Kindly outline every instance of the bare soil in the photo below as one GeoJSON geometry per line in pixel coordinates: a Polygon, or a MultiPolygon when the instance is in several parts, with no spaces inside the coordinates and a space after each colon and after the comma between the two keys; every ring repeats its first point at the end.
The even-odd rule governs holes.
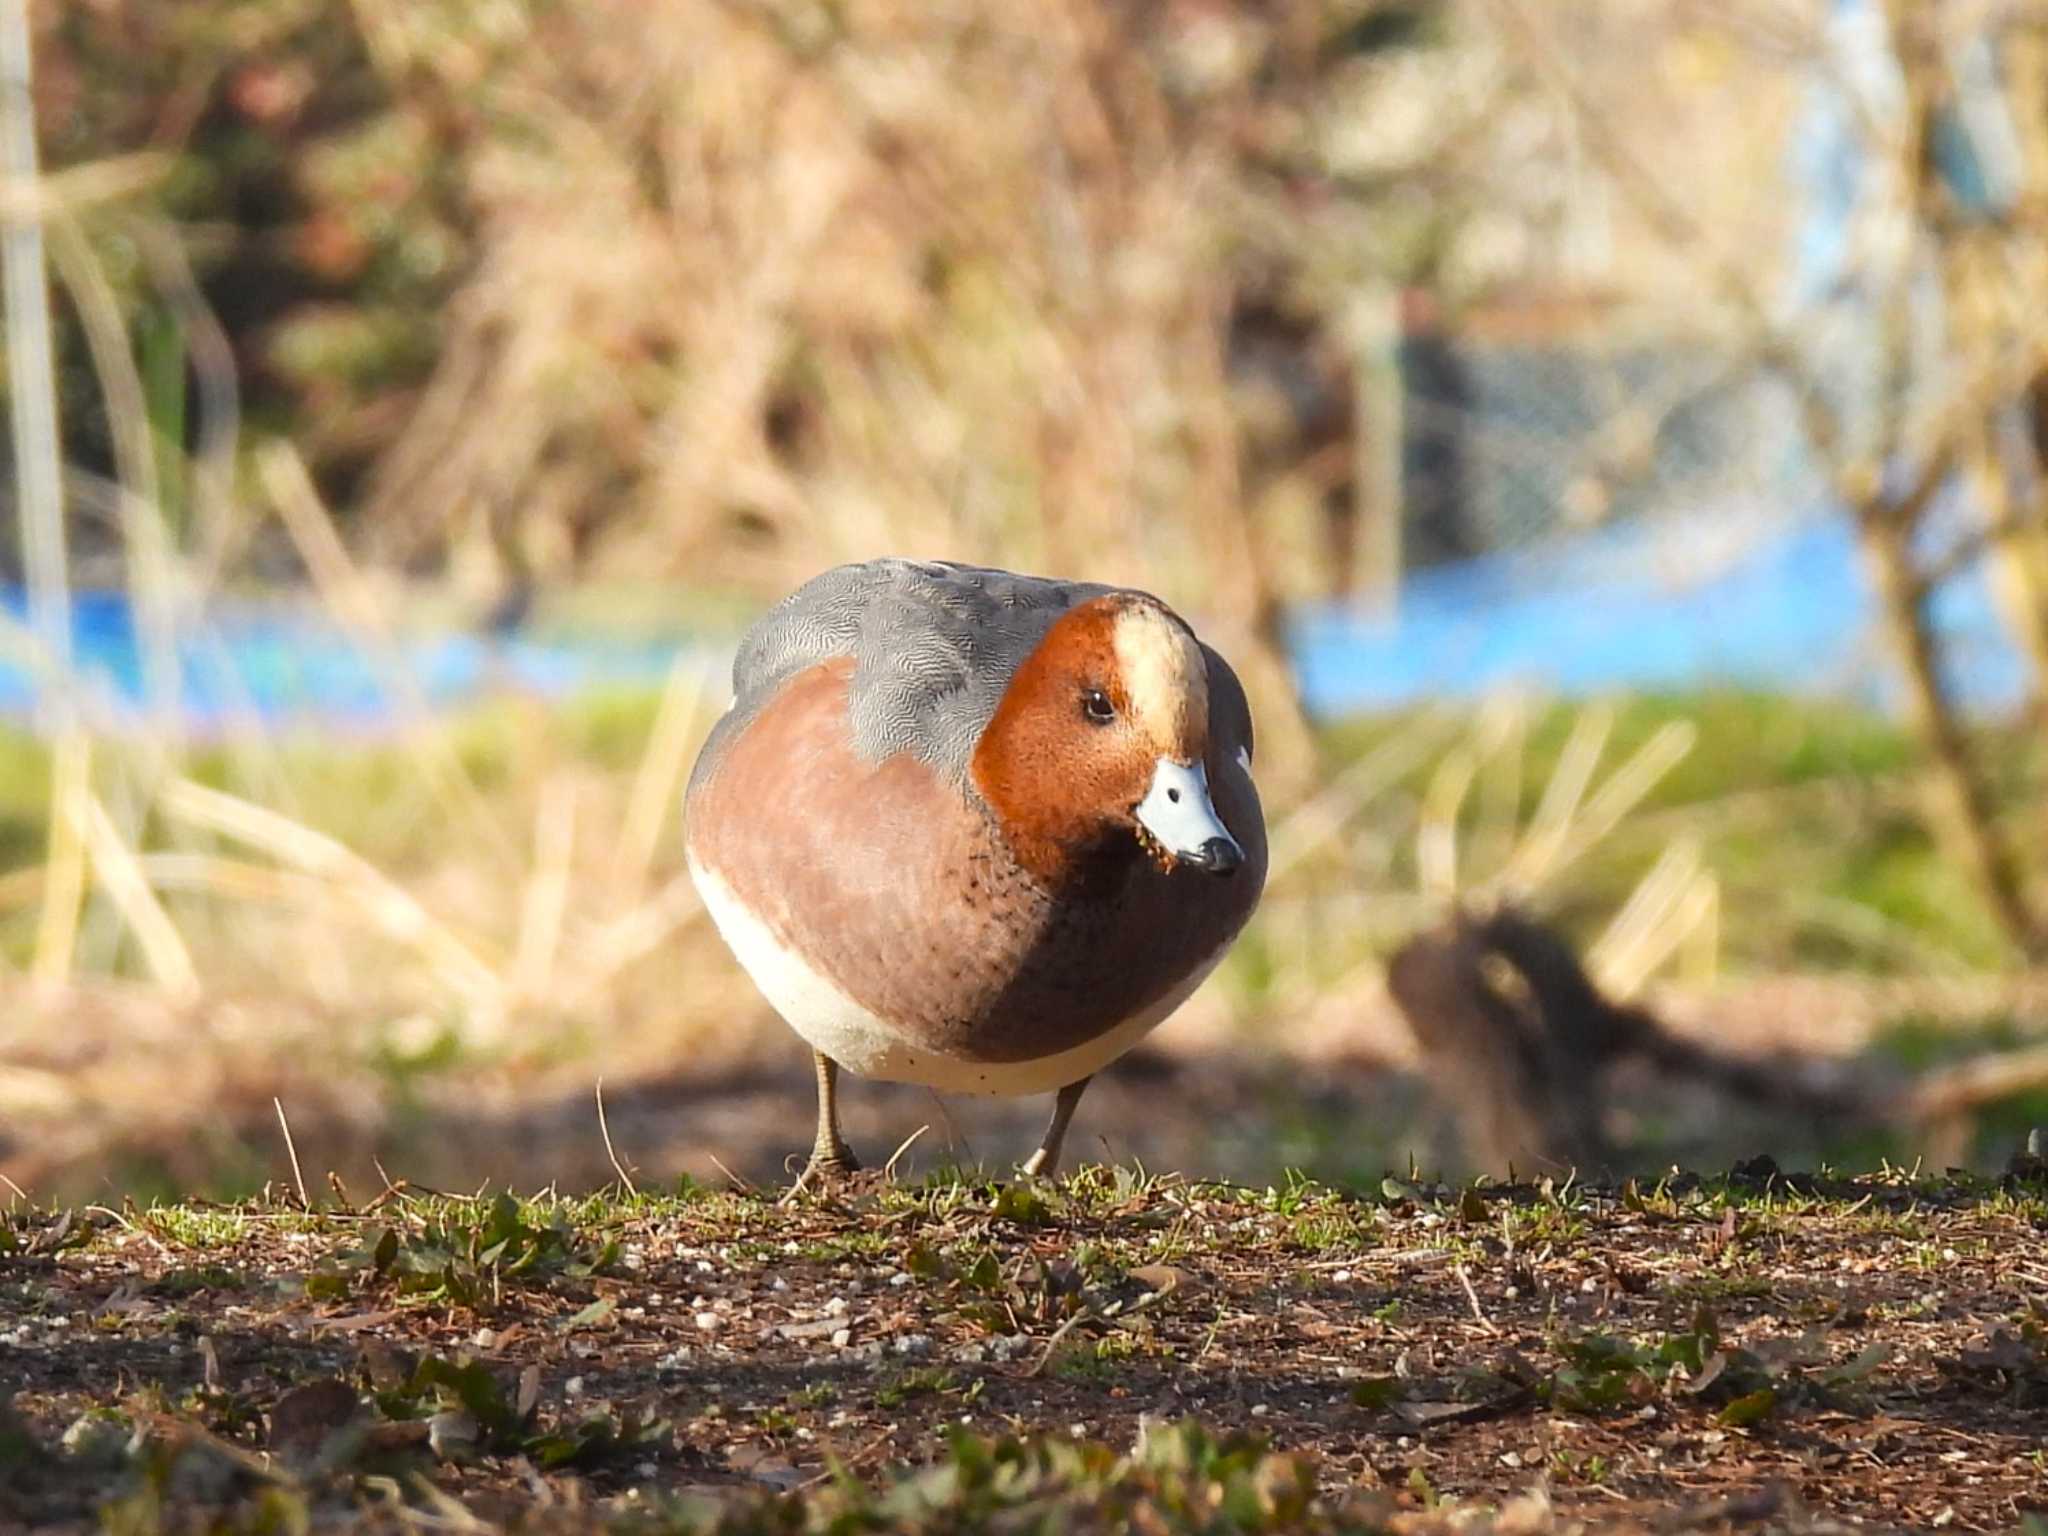
{"type": "MultiPolygon", "coordinates": [[[[742,1528],[819,1529],[855,1479],[874,1486],[961,1455],[951,1431],[1102,1442],[1118,1453],[1180,1421],[1258,1433],[1313,1475],[1316,1518],[1387,1530],[1499,1510],[1503,1529],[2010,1529],[2048,1512],[2048,1188],[2038,1182],[1892,1179],[1820,1184],[1759,1164],[1721,1181],[1682,1176],[1656,1187],[1237,1187],[1090,1168],[1059,1185],[854,1180],[778,1206],[770,1190],[516,1203],[388,1190],[374,1202],[307,1215],[284,1197],[244,1207],[14,1212],[0,1269],[0,1371],[15,1417],[0,1429],[0,1519],[45,1528],[177,1528],[293,1510],[291,1523],[617,1521],[661,1507],[742,1528]]],[[[1153,1528],[1193,1528],[1164,1506],[1153,1528]]]]}

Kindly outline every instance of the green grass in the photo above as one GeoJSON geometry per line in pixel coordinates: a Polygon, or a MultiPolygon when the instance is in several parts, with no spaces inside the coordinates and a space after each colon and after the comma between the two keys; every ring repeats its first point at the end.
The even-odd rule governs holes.
{"type": "MultiPolygon", "coordinates": [[[[1696,743],[1613,834],[1574,870],[1550,903],[1551,914],[1582,939],[1594,935],[1674,835],[1700,837],[1704,866],[1721,880],[1724,963],[1734,971],[1839,970],[1894,972],[1995,965],[2008,958],[2002,937],[1965,877],[1944,861],[1919,817],[1913,782],[1916,750],[1901,724],[1853,705],[1751,692],[1705,692],[1616,698],[1613,724],[1594,783],[1669,724],[1688,720],[1699,728],[1696,743]]],[[[1537,714],[1527,730],[1521,779],[1520,813],[1531,815],[1580,714],[1578,706],[1554,705],[1537,714]]],[[[2021,737],[2001,734],[1983,738],[2009,811],[2023,815],[2041,778],[2038,749],[2021,737]]],[[[1404,712],[1334,724],[1326,735],[1340,763],[1384,743],[1420,717],[1404,712]]],[[[1400,780],[1384,798],[1390,811],[1418,801],[1436,767],[1434,758],[1400,780]]],[[[1388,873],[1399,883],[1413,879],[1412,844],[1395,846],[1388,873]]]]}

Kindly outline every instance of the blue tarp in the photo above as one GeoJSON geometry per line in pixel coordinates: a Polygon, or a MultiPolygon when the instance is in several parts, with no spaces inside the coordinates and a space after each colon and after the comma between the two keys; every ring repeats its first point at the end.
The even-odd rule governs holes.
{"type": "MultiPolygon", "coordinates": [[[[398,636],[387,654],[368,654],[319,612],[286,604],[221,603],[178,635],[179,710],[186,727],[204,732],[246,724],[315,723],[367,730],[397,722],[407,704],[407,691],[430,708],[448,707],[506,690],[558,696],[605,684],[660,684],[685,646],[679,639],[622,640],[605,636],[482,635],[457,632],[398,636]]],[[[73,595],[73,665],[89,716],[106,723],[147,712],[148,679],[133,607],[122,591],[88,591],[73,595]]],[[[0,661],[0,711],[23,717],[33,712],[36,680],[23,660],[0,661]]],[[[26,596],[19,588],[0,592],[0,606],[17,625],[26,623],[26,596]]]]}
{"type": "MultiPolygon", "coordinates": [[[[1568,694],[1731,686],[1846,697],[1883,707],[1892,701],[1892,676],[1852,527],[1839,516],[1817,516],[1774,530],[1718,524],[1719,537],[1680,537],[1668,523],[1610,528],[1542,550],[1520,550],[1412,575],[1390,622],[1335,610],[1303,616],[1294,628],[1293,647],[1306,698],[1318,713],[1384,708],[1432,697],[1474,697],[1505,686],[1527,686],[1568,694]]],[[[2023,665],[2003,630],[1980,562],[1942,586],[1930,610],[1952,662],[1947,682],[1971,709],[1994,713],[2018,702],[2025,683],[2023,665]]]]}
{"type": "MultiPolygon", "coordinates": [[[[1836,515],[1773,521],[1704,512],[1684,520],[1637,522],[1414,574],[1389,621],[1331,608],[1298,615],[1291,644],[1309,708],[1323,714],[1394,707],[1432,697],[1475,698],[1505,686],[1530,686],[1567,695],[1733,685],[1888,702],[1890,676],[1851,528],[1836,515]]],[[[304,721],[363,731],[396,722],[405,702],[387,687],[389,672],[318,614],[277,606],[221,607],[181,639],[182,714],[193,730],[304,721]]],[[[444,707],[512,689],[556,698],[597,684],[657,685],[685,649],[700,653],[707,671],[723,670],[731,638],[677,636],[630,641],[585,632],[500,636],[429,634],[398,641],[397,659],[429,706],[444,707]]],[[[1972,708],[1995,712],[2020,699],[2025,670],[2001,628],[1982,569],[1970,568],[1940,589],[1931,611],[1955,661],[1951,683],[1972,708]]],[[[75,665],[100,718],[143,715],[146,685],[132,609],[121,593],[89,592],[74,602],[75,665]]],[[[0,663],[0,710],[25,718],[34,704],[33,679],[20,663],[0,663]]],[[[25,607],[19,590],[0,595],[17,623],[25,607]]]]}

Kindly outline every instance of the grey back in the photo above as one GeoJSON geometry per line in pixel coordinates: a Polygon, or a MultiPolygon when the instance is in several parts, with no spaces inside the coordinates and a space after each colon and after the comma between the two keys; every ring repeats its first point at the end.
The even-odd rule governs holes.
{"type": "Polygon", "coordinates": [[[724,745],[786,680],[833,657],[853,658],[850,704],[855,749],[871,761],[910,751],[955,783],[964,783],[973,749],[1015,672],[1060,615],[1078,604],[1119,589],[1105,585],[1026,576],[996,569],[888,557],[833,568],[808,581],[759,620],[742,639],[733,670],[734,705],[705,746],[692,781],[713,770],[724,745]]]}

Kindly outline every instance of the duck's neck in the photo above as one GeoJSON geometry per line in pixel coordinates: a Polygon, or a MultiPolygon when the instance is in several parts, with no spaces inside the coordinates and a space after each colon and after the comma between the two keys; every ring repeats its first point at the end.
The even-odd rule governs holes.
{"type": "Polygon", "coordinates": [[[991,858],[1008,863],[1037,890],[1062,901],[1112,900],[1147,857],[1134,835],[1119,829],[1009,819],[983,800],[991,858]]]}

